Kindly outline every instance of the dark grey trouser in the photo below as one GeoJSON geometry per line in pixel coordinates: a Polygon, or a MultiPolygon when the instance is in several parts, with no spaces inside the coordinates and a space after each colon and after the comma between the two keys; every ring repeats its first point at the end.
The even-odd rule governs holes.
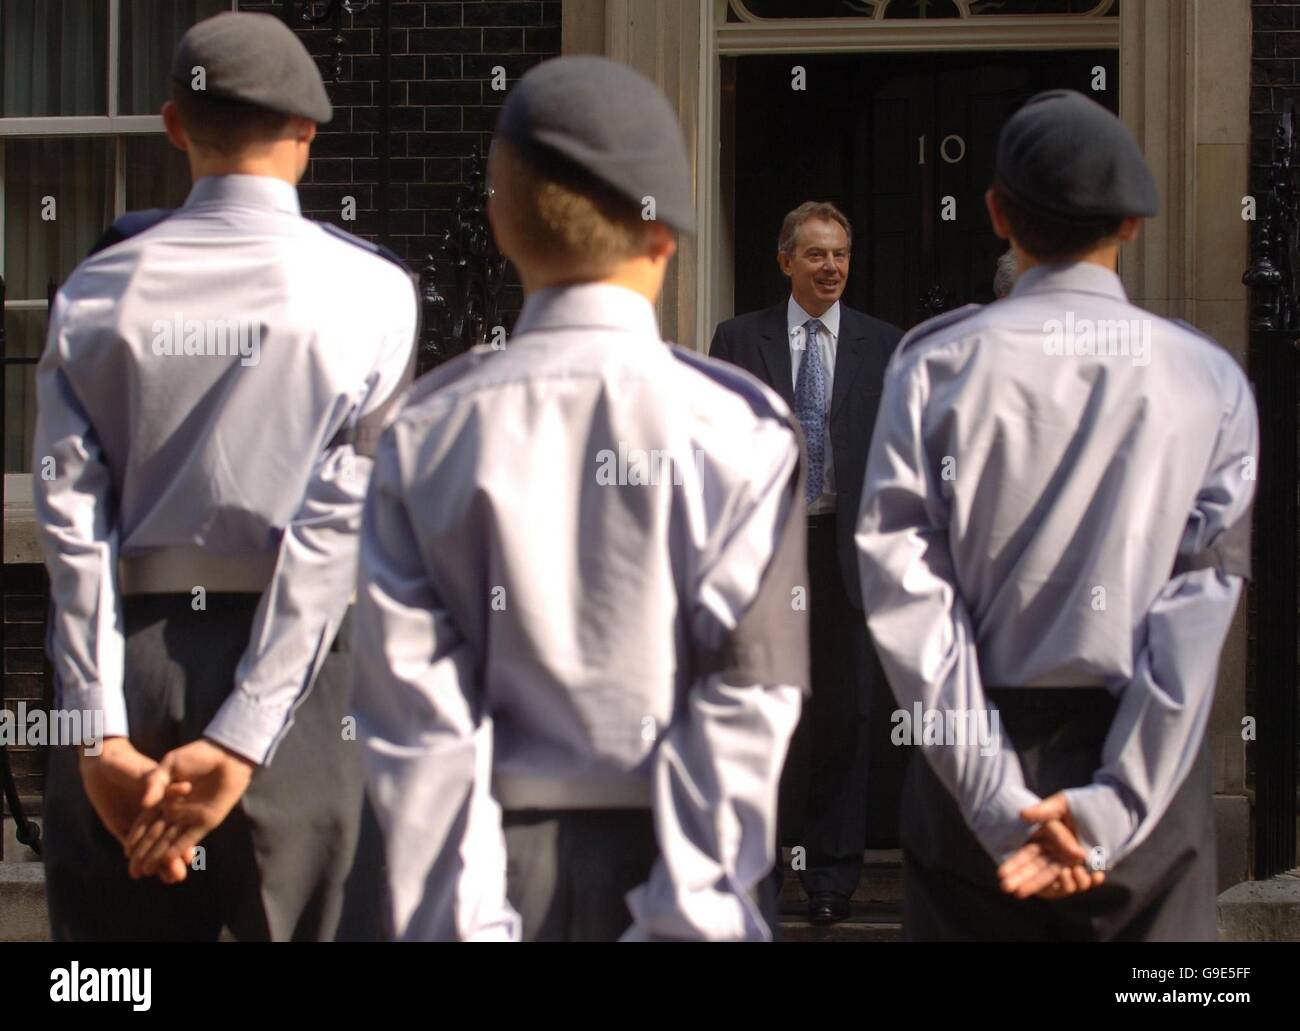
{"type": "MultiPolygon", "coordinates": [[[[849,600],[839,569],[834,517],[810,517],[807,542],[810,618],[811,690],[792,741],[781,779],[778,844],[804,848],[804,864],[798,875],[807,893],[830,891],[851,897],[860,879],[867,836],[872,651],[864,616],[849,600]]],[[[774,929],[783,873],[779,857],[772,875],[759,887],[760,907],[774,929]]]]}
{"type": "Polygon", "coordinates": [[[616,941],[633,923],[624,898],[628,892],[646,881],[659,853],[650,809],[588,809],[584,810],[507,810],[503,815],[507,860],[507,898],[522,918],[524,941],[616,941]]]}
{"type": "MultiPolygon", "coordinates": [[[[913,756],[905,783],[902,822],[904,861],[904,934],[909,940],[1146,941],[1215,940],[1216,932],[1215,900],[1217,875],[1210,761],[1204,744],[1188,776],[1148,839],[1107,873],[1103,886],[1060,900],[1016,900],[998,889],[995,864],[970,832],[955,802],[921,754],[913,756]]],[[[1115,711],[1115,701],[1102,689],[1008,689],[989,689],[1001,715],[1002,731],[1015,744],[1029,788],[1042,796],[1090,782],[1115,711]]]]}
{"type": "MultiPolygon", "coordinates": [[[[155,878],[130,879],[121,846],[102,825],[83,791],[74,748],[51,748],[45,796],[45,861],[52,936],[57,940],[216,940],[224,925],[240,940],[321,940],[378,937],[381,850],[372,841],[357,849],[364,797],[359,743],[344,739],[344,719],[350,712],[351,677],[345,653],[331,653],[269,765],[258,770],[239,806],[202,842],[204,869],[192,869],[183,884],[168,887],[155,878]],[[340,927],[348,881],[347,927],[340,927]],[[353,860],[364,852],[365,864],[353,860]]],[[[257,595],[208,595],[205,611],[193,611],[190,595],[144,595],[125,598],[125,688],[130,737],[136,749],[154,758],[198,738],[230,692],[237,663],[246,646],[258,601],[257,595]]]]}

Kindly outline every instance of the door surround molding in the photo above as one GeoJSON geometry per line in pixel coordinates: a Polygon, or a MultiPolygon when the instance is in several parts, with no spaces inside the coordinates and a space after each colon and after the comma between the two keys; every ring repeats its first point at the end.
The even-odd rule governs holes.
{"type": "Polygon", "coordinates": [[[562,51],[600,53],[636,67],[662,87],[682,119],[693,168],[700,229],[694,238],[683,238],[664,290],[660,321],[666,336],[705,351],[715,323],[733,314],[732,243],[724,202],[720,145],[722,130],[720,58],[755,54],[838,53],[1040,49],[1118,49],[1120,57],[1120,115],[1135,133],[1155,172],[1166,215],[1150,223],[1120,270],[1132,299],[1165,314],[1189,318],[1194,278],[1196,86],[1198,7],[1196,0],[1147,0],[1123,5],[1118,18],[1052,16],[918,22],[859,19],[793,19],[778,21],[726,22],[727,0],[661,0],[651,5],[628,0],[565,0],[562,10],[562,51]]]}

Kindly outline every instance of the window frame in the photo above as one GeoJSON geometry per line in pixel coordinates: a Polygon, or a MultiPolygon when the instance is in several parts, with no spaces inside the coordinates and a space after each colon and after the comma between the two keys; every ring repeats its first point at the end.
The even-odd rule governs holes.
{"type": "MultiPolygon", "coordinates": [[[[32,139],[62,137],[107,137],[113,140],[113,175],[114,219],[126,212],[126,139],[131,136],[164,134],[161,115],[119,115],[120,93],[119,75],[121,56],[122,0],[98,0],[108,4],[108,52],[105,71],[107,114],[100,115],[0,117],[0,271],[5,266],[5,229],[3,217],[5,193],[4,170],[5,144],[8,139],[32,139]]],[[[48,307],[48,298],[12,298],[6,296],[4,310],[43,309],[48,307]]],[[[237,10],[237,0],[228,0],[230,10],[237,10]]]]}

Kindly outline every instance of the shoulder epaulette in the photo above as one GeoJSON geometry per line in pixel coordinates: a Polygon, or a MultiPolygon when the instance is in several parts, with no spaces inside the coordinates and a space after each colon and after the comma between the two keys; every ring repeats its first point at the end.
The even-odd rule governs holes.
{"type": "Polygon", "coordinates": [[[88,253],[88,257],[153,227],[173,214],[173,209],[144,209],[125,213],[115,220],[110,226],[97,240],[88,253]]]}
{"type": "Polygon", "coordinates": [[[943,329],[962,321],[983,310],[983,305],[970,304],[940,314],[919,324],[904,334],[895,353],[900,354],[918,342],[943,329]]]}
{"type": "Polygon", "coordinates": [[[337,238],[361,248],[396,265],[409,275],[410,270],[404,260],[392,250],[384,245],[372,242],[348,232],[328,222],[316,222],[324,231],[337,238]]]}

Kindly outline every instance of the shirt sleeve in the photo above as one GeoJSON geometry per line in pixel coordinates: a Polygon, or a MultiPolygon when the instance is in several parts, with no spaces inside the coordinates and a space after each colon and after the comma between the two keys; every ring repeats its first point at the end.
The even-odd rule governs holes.
{"type": "Polygon", "coordinates": [[[660,854],[646,883],[629,892],[628,902],[634,921],[624,940],[771,940],[772,934],[754,902],[753,891],[775,862],[777,799],[780,774],[808,680],[807,613],[799,592],[806,598],[806,545],[797,439],[793,430],[774,421],[767,435],[754,438],[754,453],[774,456],[747,489],[757,492],[737,505],[721,526],[716,549],[702,564],[692,628],[692,666],[698,673],[683,707],[658,744],[652,767],[652,805],[660,854]]]}
{"type": "Polygon", "coordinates": [[[1212,706],[1220,654],[1240,598],[1243,577],[1248,574],[1250,512],[1254,497],[1258,431],[1255,403],[1245,376],[1238,374],[1233,398],[1223,418],[1210,468],[1199,492],[1180,543],[1173,576],[1147,612],[1133,678],[1125,687],[1102,753],[1102,763],[1089,786],[1066,791],[1082,844],[1096,851],[1094,864],[1110,868],[1145,840],[1186,778],[1200,748],[1212,706]]]}
{"type": "MultiPolygon", "coordinates": [[[[939,474],[942,456],[928,455],[922,422],[929,393],[923,364],[904,351],[890,364],[869,454],[856,535],[864,611],[882,663],[899,706],[909,710],[919,702],[923,712],[958,712],[981,727],[997,728],[995,705],[987,698],[981,678],[971,618],[959,589],[949,542],[949,513],[939,474]]],[[[957,803],[973,833],[996,863],[1024,843],[1032,828],[1018,814],[1040,798],[1026,787],[1018,756],[998,734],[973,733],[963,743],[922,745],[922,754],[957,803]]]]}
{"type": "Polygon", "coordinates": [[[358,530],[372,462],[360,440],[409,383],[416,323],[415,292],[408,286],[409,308],[400,314],[386,340],[351,437],[328,448],[314,465],[303,500],[282,535],[274,571],[258,607],[248,645],[236,671],[234,690],[205,730],[205,736],[257,763],[268,763],[291,722],[294,708],[307,694],[341,624],[355,585],[358,530]]]}
{"type": "Polygon", "coordinates": [[[404,499],[395,442],[391,433],[381,441],[363,518],[356,606],[353,615],[353,651],[357,670],[356,697],[359,737],[363,744],[369,794],[385,838],[394,932],[399,940],[519,940],[521,923],[506,899],[506,855],[500,808],[491,793],[493,725],[485,711],[471,650],[451,619],[424,565],[404,499]]]}
{"type": "Polygon", "coordinates": [[[53,604],[52,658],[59,685],[61,707],[103,711],[106,736],[127,735],[128,729],[123,687],[124,636],[116,570],[118,543],[112,476],[95,432],[66,372],[63,355],[64,309],[60,293],[52,312],[46,350],[36,372],[37,411],[32,462],[34,503],[53,604]]]}

